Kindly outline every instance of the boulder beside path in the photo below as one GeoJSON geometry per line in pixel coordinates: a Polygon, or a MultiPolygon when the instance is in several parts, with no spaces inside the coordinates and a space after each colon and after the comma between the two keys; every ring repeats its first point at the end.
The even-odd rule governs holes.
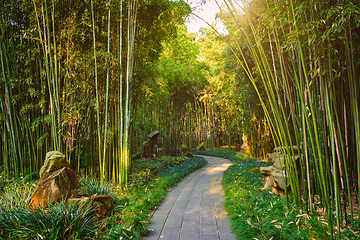
{"type": "Polygon", "coordinates": [[[292,146],[293,151],[295,156],[286,156],[281,152],[281,148],[275,148],[273,153],[268,154],[269,158],[274,162],[273,166],[260,167],[260,173],[264,175],[265,184],[263,189],[267,189],[272,190],[272,192],[281,196],[285,196],[285,189],[290,190],[290,177],[285,170],[286,167],[285,162],[285,157],[294,158],[296,163],[299,159],[299,155],[297,146],[292,146]]]}
{"type": "Polygon", "coordinates": [[[31,199],[30,208],[33,209],[40,207],[48,207],[48,206],[64,199],[66,200],[72,197],[77,197],[78,189],[78,178],[76,174],[70,167],[69,163],[65,160],[65,156],[61,152],[55,151],[47,152],[44,164],[39,172],[40,180],[35,191],[34,192],[31,199]]]}

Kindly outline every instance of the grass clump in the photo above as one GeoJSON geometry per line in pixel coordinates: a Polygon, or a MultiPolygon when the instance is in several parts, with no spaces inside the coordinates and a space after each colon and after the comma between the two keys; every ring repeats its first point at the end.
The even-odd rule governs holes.
{"type": "Polygon", "coordinates": [[[30,211],[28,207],[31,199],[31,195],[35,189],[36,181],[29,181],[25,179],[10,180],[0,193],[0,239],[86,239],[90,239],[96,236],[97,222],[95,215],[93,215],[90,206],[86,206],[79,208],[73,204],[66,204],[62,202],[57,203],[46,209],[39,208],[35,210],[30,211]]]}
{"type": "Polygon", "coordinates": [[[84,178],[84,177],[79,180],[79,193],[80,195],[89,196],[96,194],[111,195],[113,190],[114,184],[113,184],[109,182],[103,182],[102,184],[94,177],[84,178]]]}
{"type": "Polygon", "coordinates": [[[105,218],[98,218],[90,204],[80,207],[71,203],[59,202],[46,209],[41,208],[30,211],[28,207],[31,199],[31,195],[35,189],[37,181],[26,179],[7,180],[0,177],[0,239],[125,239],[139,239],[148,232],[148,220],[152,211],[163,199],[171,188],[186,175],[205,164],[205,160],[201,158],[169,157],[164,157],[158,160],[143,159],[133,163],[132,181],[128,188],[124,189],[107,181],[102,184],[94,178],[79,178],[79,195],[107,194],[111,196],[114,209],[112,213],[105,218]]]}
{"type": "MultiPolygon", "coordinates": [[[[204,151],[196,151],[197,154],[201,154],[226,158],[232,161],[233,165],[228,168],[223,177],[223,186],[225,189],[225,206],[229,215],[231,225],[237,239],[302,239],[333,239],[327,226],[326,217],[322,212],[316,212],[308,213],[304,205],[297,209],[292,200],[292,195],[288,196],[289,200],[262,189],[264,185],[263,176],[256,171],[251,171],[257,167],[267,166],[273,164],[263,162],[257,163],[256,159],[252,159],[246,156],[236,155],[236,151],[224,150],[208,150],[204,151]]],[[[348,226],[342,229],[341,236],[336,236],[336,239],[359,239],[359,229],[348,226]]],[[[337,219],[333,218],[334,224],[337,219]]]]}

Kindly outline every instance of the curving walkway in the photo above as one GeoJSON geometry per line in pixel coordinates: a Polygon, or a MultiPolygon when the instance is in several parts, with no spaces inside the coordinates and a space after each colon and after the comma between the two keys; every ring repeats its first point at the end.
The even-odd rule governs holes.
{"type": "Polygon", "coordinates": [[[164,240],[195,240],[200,239],[213,240],[230,240],[235,238],[228,225],[228,220],[223,206],[224,198],[224,192],[221,185],[223,173],[232,163],[228,160],[223,158],[206,156],[200,156],[205,158],[208,162],[206,166],[192,173],[186,177],[171,191],[158,208],[150,220],[150,234],[142,239],[155,240],[161,239],[164,240]]]}

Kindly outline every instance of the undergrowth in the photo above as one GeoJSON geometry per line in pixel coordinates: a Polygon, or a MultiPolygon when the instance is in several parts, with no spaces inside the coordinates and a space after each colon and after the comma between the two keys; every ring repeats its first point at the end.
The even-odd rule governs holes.
{"type": "Polygon", "coordinates": [[[46,209],[28,210],[32,193],[35,189],[37,182],[26,178],[9,180],[0,175],[0,239],[100,239],[139,239],[148,232],[148,219],[153,209],[162,201],[169,189],[185,176],[205,164],[205,160],[201,158],[169,157],[163,157],[157,160],[142,159],[133,162],[132,182],[127,189],[123,189],[111,183],[100,184],[95,178],[81,178],[79,182],[79,193],[84,195],[101,194],[107,194],[111,195],[114,211],[105,218],[99,219],[90,207],[79,207],[73,204],[57,203],[46,209]]]}
{"type": "Polygon", "coordinates": [[[142,236],[148,234],[148,220],[152,211],[164,198],[169,190],[179,181],[184,177],[195,170],[205,165],[206,161],[202,158],[168,157],[160,159],[158,167],[162,169],[158,174],[153,176],[150,181],[145,181],[148,177],[143,178],[141,171],[147,169],[147,164],[141,164],[136,168],[138,172],[133,174],[134,179],[142,178],[143,180],[138,182],[134,181],[127,191],[122,191],[116,188],[114,191],[118,190],[117,194],[120,196],[121,202],[115,210],[115,214],[108,220],[114,223],[121,221],[121,225],[114,224],[110,224],[111,227],[109,233],[103,236],[111,239],[120,239],[122,236],[125,239],[138,239],[142,236]]]}
{"type": "MultiPolygon", "coordinates": [[[[316,212],[310,213],[306,211],[304,206],[297,208],[289,195],[289,202],[285,197],[281,197],[266,190],[260,190],[264,185],[263,176],[256,171],[249,171],[252,169],[263,166],[272,165],[272,163],[267,163],[263,162],[257,163],[256,159],[252,159],[241,155],[237,155],[235,151],[225,150],[212,150],[200,151],[192,150],[196,154],[224,157],[232,161],[233,163],[224,174],[222,186],[225,188],[225,206],[229,215],[231,225],[237,239],[273,239],[333,239],[325,221],[321,215],[316,212]]],[[[345,227],[341,234],[334,237],[336,239],[360,239],[359,227],[345,227]]],[[[335,218],[334,225],[336,225],[335,218]]]]}

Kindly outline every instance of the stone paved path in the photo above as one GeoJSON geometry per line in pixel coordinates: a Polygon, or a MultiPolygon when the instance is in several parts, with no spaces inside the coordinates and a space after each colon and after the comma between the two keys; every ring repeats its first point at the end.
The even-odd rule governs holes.
{"type": "Polygon", "coordinates": [[[223,206],[224,198],[224,192],[221,185],[223,173],[231,164],[229,160],[217,157],[203,156],[208,162],[206,166],[192,173],[186,177],[171,191],[158,208],[150,220],[150,229],[152,229],[148,236],[142,238],[149,240],[179,240],[196,240],[200,239],[209,240],[231,240],[235,238],[228,225],[228,220],[223,206]]]}

